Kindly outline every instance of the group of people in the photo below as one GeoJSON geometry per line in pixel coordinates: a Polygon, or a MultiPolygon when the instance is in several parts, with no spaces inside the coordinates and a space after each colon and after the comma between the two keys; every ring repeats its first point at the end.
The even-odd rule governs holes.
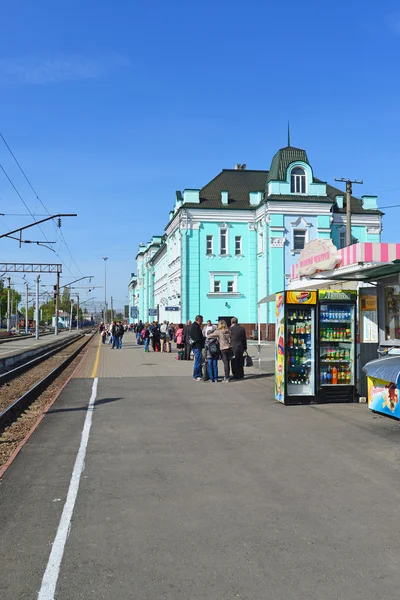
{"type": "Polygon", "coordinates": [[[101,336],[102,342],[104,344],[107,342],[111,347],[111,349],[122,349],[122,342],[124,334],[128,329],[127,325],[125,325],[120,321],[112,321],[112,323],[107,326],[103,321],[99,326],[99,332],[101,336]]]}
{"type": "Polygon", "coordinates": [[[140,321],[134,327],[137,343],[144,346],[144,352],[150,352],[150,342],[154,352],[171,352],[171,343],[175,341],[178,352],[175,358],[179,360],[191,360],[192,352],[194,359],[193,379],[197,381],[206,380],[212,382],[219,382],[218,367],[219,358],[223,361],[224,373],[223,382],[229,382],[231,377],[235,379],[244,379],[244,355],[247,350],[246,332],[234,316],[231,320],[231,324],[229,328],[225,320],[220,320],[218,325],[213,325],[209,319],[204,326],[202,316],[198,315],[193,323],[190,319],[186,324],[175,325],[166,321],[161,324],[156,322],[150,323],[144,323],[140,321]]]}
{"type": "Polygon", "coordinates": [[[151,323],[142,323],[140,320],[134,327],[134,331],[136,335],[136,340],[138,345],[144,345],[144,352],[149,352],[150,346],[150,342],[154,352],[171,352],[171,340],[173,340],[175,336],[175,328],[173,324],[165,321],[161,324],[155,321],[151,323]]]}
{"type": "Polygon", "coordinates": [[[219,320],[217,327],[209,321],[203,327],[203,316],[197,315],[195,321],[190,325],[189,336],[189,342],[193,352],[194,357],[193,380],[196,381],[208,380],[211,382],[219,382],[218,369],[218,359],[222,359],[224,370],[223,382],[230,382],[230,370],[232,370],[232,379],[244,379],[244,355],[247,350],[247,342],[245,328],[238,324],[238,320],[235,316],[231,320],[231,325],[229,328],[225,320],[219,320]],[[208,377],[204,377],[202,365],[207,363],[207,373],[208,377]]]}

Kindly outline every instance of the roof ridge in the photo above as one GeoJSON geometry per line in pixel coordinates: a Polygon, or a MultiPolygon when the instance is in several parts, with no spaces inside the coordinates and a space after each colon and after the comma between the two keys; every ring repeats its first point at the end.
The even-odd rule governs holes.
{"type": "Polygon", "coordinates": [[[233,172],[240,172],[242,173],[251,172],[269,173],[268,169],[246,169],[248,168],[241,170],[243,169],[237,169],[233,168],[227,169],[223,168],[225,169],[222,169],[222,172],[228,172],[226,171],[233,172]]]}

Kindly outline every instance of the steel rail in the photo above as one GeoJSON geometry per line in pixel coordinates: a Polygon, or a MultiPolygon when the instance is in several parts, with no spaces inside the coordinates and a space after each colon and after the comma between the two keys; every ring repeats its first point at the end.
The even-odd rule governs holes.
{"type": "Polygon", "coordinates": [[[26,392],[16,400],[0,414],[0,433],[10,424],[16,420],[40,395],[74,359],[87,345],[93,338],[94,333],[86,341],[61,363],[56,367],[41,380],[35,384],[26,392]]]}
{"type": "Polygon", "coordinates": [[[53,356],[73,343],[84,337],[84,333],[83,335],[74,335],[72,339],[68,338],[54,348],[53,348],[46,352],[4,373],[0,374],[0,387],[5,384],[12,380],[21,375],[25,372],[34,367],[39,363],[53,356]]]}

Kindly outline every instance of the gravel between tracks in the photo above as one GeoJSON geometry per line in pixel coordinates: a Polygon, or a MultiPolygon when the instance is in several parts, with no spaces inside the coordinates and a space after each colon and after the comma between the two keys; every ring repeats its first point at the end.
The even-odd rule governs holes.
{"type": "MultiPolygon", "coordinates": [[[[23,414],[0,435],[0,467],[4,464],[32,428],[54,398],[62,386],[69,378],[85,355],[93,342],[93,339],[86,347],[57,378],[23,414]]],[[[0,404],[0,411],[3,410],[40,380],[59,364],[78,347],[87,340],[81,339],[68,347],[55,356],[48,359],[30,371],[24,374],[0,388],[1,399],[0,404]],[[3,396],[6,392],[8,400],[3,396]]]]}

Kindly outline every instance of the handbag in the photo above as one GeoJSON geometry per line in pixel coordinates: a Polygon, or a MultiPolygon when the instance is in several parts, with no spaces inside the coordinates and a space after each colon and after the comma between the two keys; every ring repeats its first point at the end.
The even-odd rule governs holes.
{"type": "Polygon", "coordinates": [[[247,353],[244,356],[244,366],[247,367],[252,367],[253,365],[253,361],[251,357],[247,353]]]}

